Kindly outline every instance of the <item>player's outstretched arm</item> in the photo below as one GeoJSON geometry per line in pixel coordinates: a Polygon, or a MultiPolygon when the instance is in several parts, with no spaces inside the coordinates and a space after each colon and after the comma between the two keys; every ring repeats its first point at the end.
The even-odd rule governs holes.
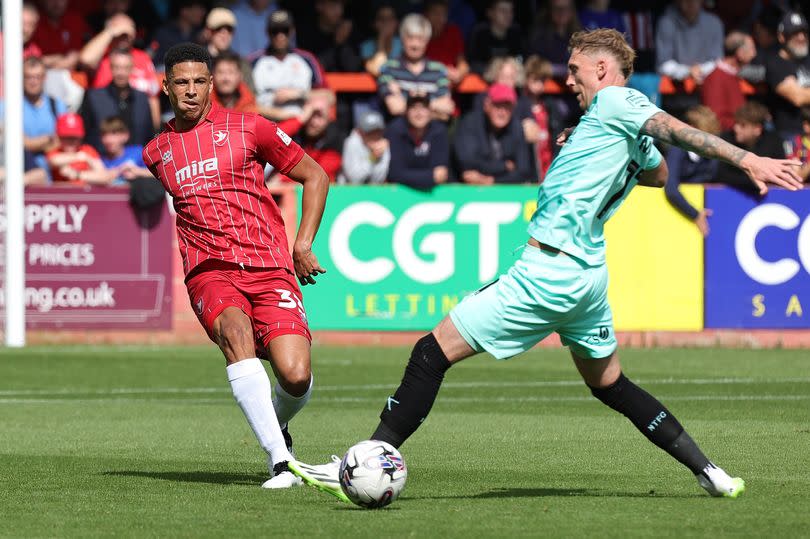
{"type": "Polygon", "coordinates": [[[641,128],[641,133],[699,154],[705,157],[723,160],[743,170],[759,188],[761,194],[766,194],[768,183],[792,190],[800,189],[803,185],[797,173],[800,162],[795,160],[765,158],[737,147],[718,137],[695,128],[662,111],[655,114],[648,119],[641,128]]]}
{"type": "Polygon", "coordinates": [[[289,171],[288,176],[303,185],[302,206],[302,215],[292,254],[297,277],[302,285],[315,284],[315,276],[327,272],[320,265],[315,255],[312,251],[312,245],[321,222],[329,186],[329,178],[321,167],[309,156],[305,154],[299,163],[289,171]]]}

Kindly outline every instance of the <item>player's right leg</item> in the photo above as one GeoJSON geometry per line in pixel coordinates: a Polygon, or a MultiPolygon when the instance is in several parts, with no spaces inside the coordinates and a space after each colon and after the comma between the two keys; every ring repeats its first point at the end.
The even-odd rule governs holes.
{"type": "Polygon", "coordinates": [[[210,337],[220,348],[226,360],[226,371],[234,397],[244,414],[260,445],[268,455],[273,466],[293,459],[286,446],[273,406],[271,385],[266,371],[257,356],[253,324],[251,317],[252,309],[250,303],[233,285],[234,274],[239,271],[237,266],[215,261],[203,262],[188,278],[187,285],[190,299],[200,322],[210,337]]]}

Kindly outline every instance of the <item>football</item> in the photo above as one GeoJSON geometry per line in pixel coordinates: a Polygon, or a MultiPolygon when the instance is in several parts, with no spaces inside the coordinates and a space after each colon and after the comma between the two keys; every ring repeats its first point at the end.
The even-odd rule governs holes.
{"type": "Polygon", "coordinates": [[[339,477],[342,490],[353,503],[365,508],[382,508],[393,502],[399,495],[404,488],[407,476],[407,469],[404,461],[398,450],[386,442],[374,440],[367,440],[354,445],[347,451],[340,464],[339,477]]]}

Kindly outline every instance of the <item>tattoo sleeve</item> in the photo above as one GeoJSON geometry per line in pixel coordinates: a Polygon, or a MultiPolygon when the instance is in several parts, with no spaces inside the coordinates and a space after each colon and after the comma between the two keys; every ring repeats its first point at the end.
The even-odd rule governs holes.
{"type": "Polygon", "coordinates": [[[688,151],[692,151],[707,158],[720,159],[738,167],[742,159],[748,152],[729,143],[719,137],[705,132],[690,126],[667,113],[662,111],[651,116],[642,126],[641,133],[670,144],[675,145],[688,151]]]}

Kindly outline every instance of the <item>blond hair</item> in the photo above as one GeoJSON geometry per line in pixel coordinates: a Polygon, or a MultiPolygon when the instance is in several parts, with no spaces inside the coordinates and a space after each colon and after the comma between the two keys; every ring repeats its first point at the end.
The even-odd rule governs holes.
{"type": "Polygon", "coordinates": [[[716,135],[721,132],[721,125],[715,113],[709,107],[702,105],[698,105],[689,108],[685,113],[685,121],[691,126],[711,134],[716,135]]]}
{"type": "Polygon", "coordinates": [[[516,71],[515,84],[518,87],[523,87],[525,80],[525,74],[523,66],[519,59],[509,56],[504,57],[496,57],[492,59],[485,70],[482,78],[487,82],[491,84],[497,80],[501,71],[506,64],[510,64],[514,65],[516,71]]]}
{"type": "Polygon", "coordinates": [[[579,31],[573,34],[569,41],[569,51],[577,50],[588,55],[598,52],[606,52],[612,55],[619,63],[624,79],[629,79],[633,72],[633,65],[636,54],[624,38],[623,34],[613,29],[601,29],[579,31]]]}

